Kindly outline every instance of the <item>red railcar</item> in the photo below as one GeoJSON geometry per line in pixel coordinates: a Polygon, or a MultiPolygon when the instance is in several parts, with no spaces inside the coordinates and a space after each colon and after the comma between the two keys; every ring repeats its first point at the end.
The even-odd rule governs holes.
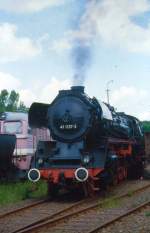
{"type": "Polygon", "coordinates": [[[20,175],[22,178],[25,175],[27,170],[29,170],[31,165],[31,161],[35,153],[38,141],[41,140],[50,140],[50,134],[48,130],[44,128],[31,130],[31,129],[28,124],[28,114],[26,113],[14,112],[5,112],[0,114],[0,134],[3,135],[9,134],[10,135],[15,135],[16,137],[16,142],[14,151],[11,159],[15,167],[17,167],[20,175]]]}

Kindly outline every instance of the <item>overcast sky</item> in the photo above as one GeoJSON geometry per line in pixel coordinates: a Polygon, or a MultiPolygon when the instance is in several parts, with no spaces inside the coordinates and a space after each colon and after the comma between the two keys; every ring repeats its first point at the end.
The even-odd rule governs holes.
{"type": "Polygon", "coordinates": [[[0,90],[5,88],[9,90],[16,89],[20,94],[21,98],[28,107],[34,101],[45,102],[50,103],[57,93],[59,89],[64,89],[70,87],[73,83],[74,69],[72,52],[74,45],[74,41],[78,39],[84,42],[90,50],[90,57],[88,65],[86,69],[84,83],[88,95],[95,96],[99,99],[106,101],[106,88],[109,81],[114,80],[109,84],[110,94],[110,102],[119,111],[123,111],[138,117],[142,120],[150,120],[150,0],[2,0],[0,3],[0,90]]]}

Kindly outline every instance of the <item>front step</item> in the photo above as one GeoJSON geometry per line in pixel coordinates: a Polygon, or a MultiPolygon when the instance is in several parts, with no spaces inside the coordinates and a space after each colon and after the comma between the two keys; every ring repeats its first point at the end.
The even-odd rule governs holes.
{"type": "Polygon", "coordinates": [[[99,177],[91,177],[92,180],[95,181],[99,180],[99,177]]]}
{"type": "Polygon", "coordinates": [[[91,179],[89,183],[90,186],[93,191],[95,192],[100,190],[99,185],[99,178],[97,177],[91,177],[91,179]]]}
{"type": "Polygon", "coordinates": [[[90,185],[93,191],[99,191],[100,189],[101,188],[95,187],[91,184],[90,185]]]}

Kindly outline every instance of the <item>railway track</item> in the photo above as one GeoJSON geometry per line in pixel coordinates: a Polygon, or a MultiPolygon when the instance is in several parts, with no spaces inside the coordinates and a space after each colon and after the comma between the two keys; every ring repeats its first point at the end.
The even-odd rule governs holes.
{"type": "MultiPolygon", "coordinates": [[[[32,230],[34,231],[36,228],[42,225],[42,226],[46,224],[47,226],[47,221],[49,221],[49,220],[57,218],[57,217],[62,215],[62,220],[63,218],[65,213],[69,211],[73,211],[72,210],[77,208],[78,207],[80,208],[81,205],[87,205],[88,202],[93,200],[91,199],[93,198],[90,198],[86,199],[79,201],[74,204],[70,205],[67,205],[69,206],[61,210],[56,212],[57,213],[52,214],[49,216],[41,219],[31,224],[14,231],[11,233],[17,233],[24,232],[32,230]]],[[[95,198],[94,199],[95,201],[95,198]]],[[[53,220],[52,221],[53,223],[53,220]]]]}
{"type": "MultiPolygon", "coordinates": [[[[47,232],[57,232],[61,232],[63,229],[63,232],[83,232],[87,232],[92,233],[97,232],[101,229],[113,223],[113,221],[116,221],[122,218],[128,214],[132,211],[136,211],[136,209],[141,208],[146,205],[149,204],[149,200],[146,202],[144,202],[139,206],[135,208],[130,208],[130,210],[122,213],[114,217],[108,216],[112,218],[103,224],[99,225],[96,224],[96,227],[91,227],[90,231],[89,232],[89,226],[87,229],[86,223],[82,222],[81,220],[83,216],[85,217],[86,215],[90,213],[90,211],[94,211],[93,212],[90,218],[90,215],[89,218],[93,219],[92,216],[95,212],[99,211],[105,207],[109,201],[108,199],[102,199],[100,202],[99,198],[95,198],[93,199],[83,200],[74,204],[55,213],[25,226],[12,232],[12,233],[16,233],[47,232]],[[74,228],[76,224],[81,227],[81,231],[79,231],[80,227],[75,229],[74,228]],[[69,224],[69,230],[67,225],[66,224],[67,221],[73,222],[69,224]],[[43,229],[50,229],[47,231],[43,229]],[[83,224],[83,228],[82,230],[82,226],[83,224]]],[[[130,192],[128,192],[112,198],[111,201],[120,201],[126,198],[134,197],[135,196],[149,189],[150,189],[150,184],[148,184],[140,188],[136,189],[130,192]]],[[[89,223],[88,221],[87,226],[89,223]]],[[[113,211],[112,214],[113,216],[113,211]]]]}
{"type": "MultiPolygon", "coordinates": [[[[8,229],[5,227],[5,229],[3,229],[1,228],[2,224],[6,227],[11,221],[13,225],[13,218],[15,223],[15,218],[21,217],[22,215],[22,218],[20,218],[20,223],[22,220],[22,224],[20,225],[24,225],[23,221],[28,222],[28,220],[32,219],[35,213],[36,214],[41,215],[39,221],[39,217],[37,218],[35,218],[35,223],[34,221],[33,225],[39,223],[44,219],[54,218],[58,214],[60,214],[71,209],[72,208],[76,207],[86,201],[86,199],[82,200],[79,201],[77,198],[73,198],[70,203],[70,201],[66,198],[70,198],[70,197],[67,192],[66,194],[64,194],[59,198],[59,202],[58,200],[55,201],[51,199],[46,199],[29,204],[20,208],[18,208],[0,215],[0,232],[18,232],[19,225],[11,228],[9,227],[8,229]],[[24,213],[26,216],[29,215],[28,218],[29,219],[25,219],[24,213]],[[12,229],[15,228],[17,227],[16,231],[12,229]],[[47,217],[42,217],[46,215],[47,217]],[[61,200],[62,198],[63,202],[61,200]],[[36,211],[35,209],[36,207],[36,211]],[[46,209],[47,207],[47,211],[46,209]]],[[[25,226],[26,227],[21,227],[21,229],[25,229],[27,227],[25,226]]],[[[32,224],[31,222],[30,227],[32,224]]],[[[19,222],[18,219],[17,222],[19,222]]]]}
{"type": "Polygon", "coordinates": [[[43,199],[45,200],[42,200],[35,202],[31,204],[26,205],[24,206],[11,211],[3,213],[4,214],[0,214],[0,219],[3,219],[5,217],[18,213],[28,209],[32,208],[36,206],[38,206],[48,201],[48,199],[43,199]]]}
{"type": "Polygon", "coordinates": [[[94,229],[89,231],[88,233],[96,233],[105,228],[106,228],[112,224],[113,224],[123,219],[123,218],[128,216],[132,214],[138,212],[136,211],[140,211],[144,208],[148,206],[150,206],[150,200],[148,201],[147,201],[130,210],[125,212],[125,213],[122,214],[114,218],[112,218],[112,220],[105,222],[107,223],[102,224],[94,229]]]}

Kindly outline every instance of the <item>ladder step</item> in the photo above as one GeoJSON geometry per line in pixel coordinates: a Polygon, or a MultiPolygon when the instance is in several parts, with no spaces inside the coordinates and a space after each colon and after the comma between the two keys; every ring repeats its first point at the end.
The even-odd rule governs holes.
{"type": "Polygon", "coordinates": [[[94,191],[99,191],[101,189],[94,187],[93,188],[94,191]]]}
{"type": "Polygon", "coordinates": [[[97,191],[101,190],[97,187],[96,187],[92,184],[90,184],[92,190],[97,191]]]}

